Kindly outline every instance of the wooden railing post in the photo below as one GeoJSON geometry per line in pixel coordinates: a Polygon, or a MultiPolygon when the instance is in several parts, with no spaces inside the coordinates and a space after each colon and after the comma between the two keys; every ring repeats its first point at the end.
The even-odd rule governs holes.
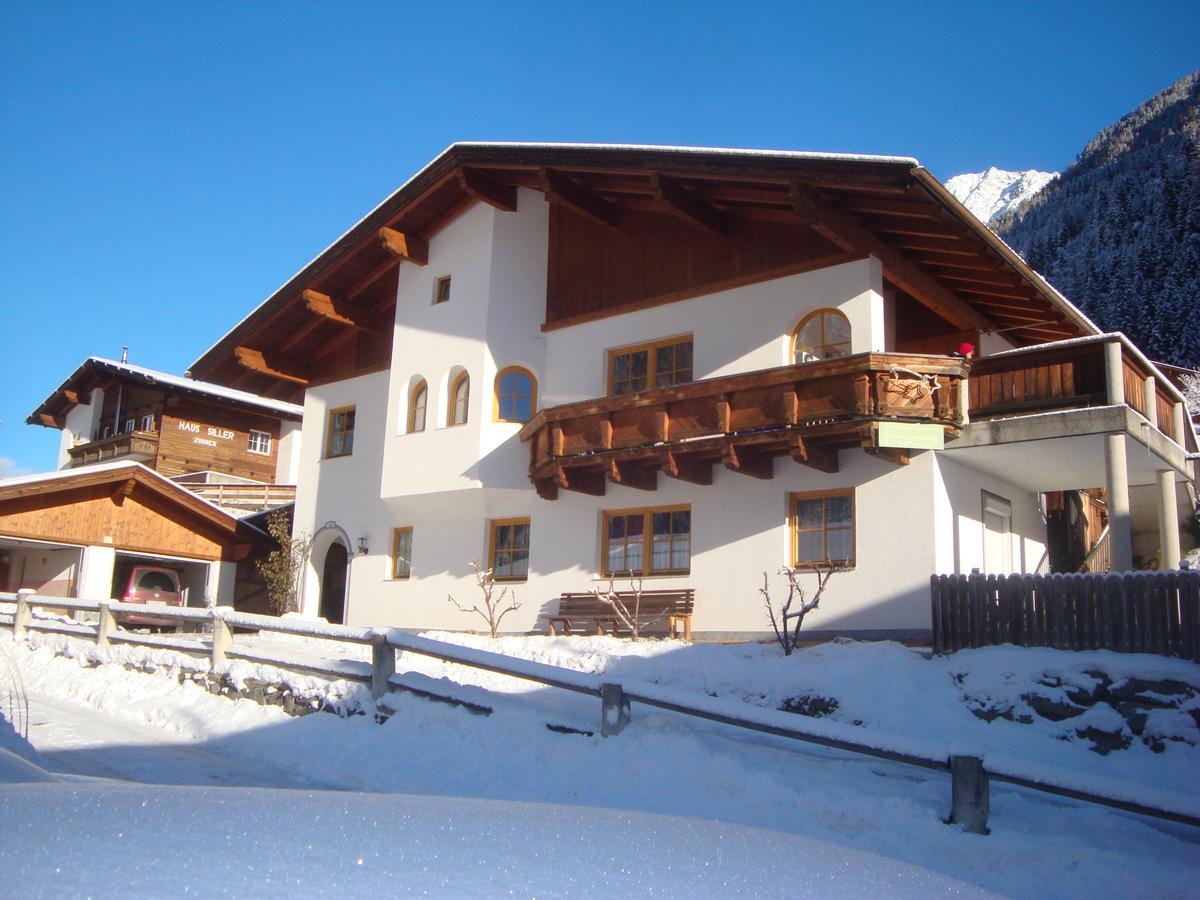
{"type": "Polygon", "coordinates": [[[110,636],[116,628],[116,621],[114,616],[108,603],[101,603],[99,607],[99,618],[97,628],[96,642],[97,646],[108,646],[110,643],[110,636]]]}
{"type": "Polygon", "coordinates": [[[614,683],[601,683],[602,712],[601,731],[601,737],[613,736],[620,733],[630,722],[630,704],[624,693],[621,685],[614,683]]]}
{"type": "Polygon", "coordinates": [[[29,602],[29,597],[35,592],[31,589],[21,589],[17,590],[16,608],[13,620],[13,633],[15,639],[25,637],[28,625],[32,619],[32,612],[29,602]]]}
{"type": "Polygon", "coordinates": [[[214,667],[227,661],[227,652],[232,643],[232,630],[221,614],[214,609],[211,613],[212,627],[211,662],[214,667]]]}
{"type": "Polygon", "coordinates": [[[396,671],[396,657],[395,648],[388,643],[387,631],[379,630],[373,633],[371,639],[372,652],[371,693],[373,699],[377,700],[386,695],[390,690],[390,680],[396,671]]]}
{"type": "Polygon", "coordinates": [[[988,834],[987,822],[990,810],[989,780],[981,758],[972,756],[950,756],[950,766],[952,785],[952,809],[948,822],[959,826],[969,833],[988,834]]]}

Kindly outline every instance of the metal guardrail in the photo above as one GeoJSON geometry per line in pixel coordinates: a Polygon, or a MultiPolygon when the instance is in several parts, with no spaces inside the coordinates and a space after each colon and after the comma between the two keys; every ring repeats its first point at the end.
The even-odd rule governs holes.
{"type": "MultiPolygon", "coordinates": [[[[981,755],[946,752],[937,743],[892,737],[873,745],[855,739],[860,730],[838,723],[813,721],[797,728],[794,714],[722,701],[645,682],[612,683],[596,675],[430,639],[397,630],[328,625],[236,612],[227,608],[197,609],[155,606],[153,616],[185,623],[202,623],[212,629],[209,645],[192,637],[136,634],[119,630],[118,623],[123,616],[147,614],[143,604],[41,597],[25,591],[0,596],[0,602],[16,603],[10,616],[0,609],[0,626],[11,627],[16,638],[34,631],[93,637],[101,647],[115,641],[209,655],[213,667],[234,658],[368,684],[377,701],[393,690],[408,690],[396,675],[396,652],[407,652],[601,698],[601,736],[618,735],[630,721],[630,704],[637,703],[738,728],[951,774],[952,804],[947,823],[960,825],[965,831],[987,834],[990,780],[1200,828],[1200,811],[1167,801],[1154,805],[1131,799],[1127,790],[1114,789],[1107,795],[1044,779],[1045,767],[1034,770],[1017,763],[987,765],[981,755]],[[372,663],[348,660],[307,662],[234,646],[234,627],[372,646],[372,663]],[[99,613],[96,624],[77,624],[33,617],[34,606],[99,613]]],[[[1070,782],[1069,773],[1063,773],[1060,782],[1070,782]]]]}

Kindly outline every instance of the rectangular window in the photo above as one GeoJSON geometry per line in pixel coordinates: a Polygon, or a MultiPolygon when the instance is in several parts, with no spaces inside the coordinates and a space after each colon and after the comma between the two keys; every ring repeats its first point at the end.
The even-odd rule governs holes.
{"type": "Polygon", "coordinates": [[[528,574],[530,543],[530,520],[526,518],[494,520],[490,523],[489,558],[489,566],[496,581],[526,580],[528,574]]]}
{"type": "Polygon", "coordinates": [[[693,381],[693,339],[689,336],[685,338],[674,338],[649,344],[609,351],[609,376],[608,395],[620,395],[693,381]]]}
{"type": "Polygon", "coordinates": [[[256,430],[249,431],[248,446],[248,450],[252,453],[265,455],[269,455],[271,451],[271,443],[272,437],[270,433],[256,430]]]}
{"type": "Polygon", "coordinates": [[[153,431],[155,428],[155,417],[152,413],[141,417],[139,428],[139,430],[147,432],[153,431]]]}
{"type": "Polygon", "coordinates": [[[690,506],[655,509],[626,510],[605,512],[603,517],[604,543],[601,571],[605,577],[636,576],[666,574],[687,574],[690,570],[690,545],[691,541],[690,506]]]}
{"type": "Polygon", "coordinates": [[[329,414],[326,447],[326,457],[338,457],[351,455],[353,450],[353,443],[355,424],[355,406],[350,406],[342,408],[331,410],[329,414]]]}
{"type": "Polygon", "coordinates": [[[434,296],[433,303],[437,304],[450,301],[451,291],[451,275],[446,275],[437,278],[435,282],[434,296]]]}
{"type": "Polygon", "coordinates": [[[391,579],[407,579],[411,576],[413,531],[412,527],[393,528],[391,556],[391,579]]]}
{"type": "Polygon", "coordinates": [[[853,488],[822,492],[794,493],[789,496],[792,539],[792,566],[830,563],[842,567],[853,567],[855,560],[854,510],[853,488]]]}
{"type": "Polygon", "coordinates": [[[129,418],[125,420],[123,428],[121,433],[129,433],[134,431],[136,422],[134,418],[129,418]]]}

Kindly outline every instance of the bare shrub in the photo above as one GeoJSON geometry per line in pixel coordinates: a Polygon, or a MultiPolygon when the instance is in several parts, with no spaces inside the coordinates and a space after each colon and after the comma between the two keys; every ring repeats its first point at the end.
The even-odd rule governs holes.
{"type": "Polygon", "coordinates": [[[787,598],[777,612],[770,596],[768,573],[763,571],[763,585],[759,590],[777,640],[786,655],[791,655],[797,643],[803,622],[807,614],[817,608],[829,580],[837,569],[831,562],[800,567],[783,567],[778,572],[787,578],[788,590],[787,598]],[[797,579],[808,571],[817,576],[817,589],[810,599],[806,599],[806,592],[797,579]],[[799,604],[793,611],[793,603],[799,604]]]}
{"type": "Polygon", "coordinates": [[[475,576],[476,582],[481,594],[481,603],[466,607],[458,603],[452,595],[448,595],[448,601],[460,611],[466,613],[475,613],[482,617],[487,624],[491,638],[498,638],[498,630],[504,616],[521,608],[514,594],[509,587],[505,586],[496,594],[497,585],[492,568],[486,568],[477,560],[473,560],[470,564],[475,576]]]}
{"type": "Polygon", "coordinates": [[[293,536],[291,516],[286,508],[282,507],[269,512],[265,527],[278,546],[264,558],[256,562],[256,568],[265,581],[271,613],[278,616],[286,613],[299,611],[299,594],[301,574],[310,554],[313,541],[312,534],[306,531],[293,536]]]}
{"type": "Polygon", "coordinates": [[[624,598],[614,589],[614,580],[610,578],[606,587],[596,587],[591,589],[591,593],[601,602],[609,606],[613,611],[614,615],[623,626],[629,630],[633,641],[639,640],[641,630],[661,621],[670,612],[669,608],[648,619],[643,619],[640,610],[643,591],[643,578],[630,579],[630,592],[633,598],[624,598]]]}

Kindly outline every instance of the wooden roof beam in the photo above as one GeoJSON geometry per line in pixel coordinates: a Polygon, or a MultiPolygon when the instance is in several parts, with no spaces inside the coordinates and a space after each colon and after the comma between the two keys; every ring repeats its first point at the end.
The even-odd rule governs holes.
{"type": "Polygon", "coordinates": [[[807,224],[824,237],[846,250],[859,250],[868,252],[882,262],[886,277],[903,290],[960,328],[989,331],[994,329],[993,323],[940,284],[892,247],[860,224],[823,201],[813,192],[798,183],[791,188],[794,212],[807,224]]]}
{"type": "Polygon", "coordinates": [[[552,169],[542,168],[540,172],[540,182],[547,201],[567,206],[599,224],[614,229],[619,226],[619,213],[615,206],[593,192],[552,169]]]}
{"type": "Polygon", "coordinates": [[[123,506],[124,500],[133,494],[137,481],[133,478],[128,478],[117,485],[110,495],[112,502],[118,506],[123,506]]]}
{"type": "Polygon", "coordinates": [[[429,246],[427,242],[413,236],[385,226],[378,230],[377,235],[384,250],[393,256],[423,266],[428,265],[429,246]]]}
{"type": "Polygon", "coordinates": [[[328,295],[314,290],[306,289],[301,293],[308,311],[321,318],[346,326],[374,333],[377,330],[369,326],[374,317],[368,309],[349,301],[337,300],[328,295]]]}
{"type": "Polygon", "coordinates": [[[260,350],[243,346],[236,346],[234,352],[239,365],[254,372],[274,378],[289,381],[306,386],[310,380],[310,374],[306,367],[294,361],[284,360],[273,356],[269,357],[260,350]]]}
{"type": "Polygon", "coordinates": [[[675,180],[657,173],[652,173],[650,177],[655,199],[657,203],[666,208],[669,213],[687,223],[717,236],[725,236],[730,229],[731,221],[729,216],[713,206],[699,194],[684,188],[675,180]]]}
{"type": "Polygon", "coordinates": [[[505,184],[485,174],[479,170],[464,166],[458,173],[458,181],[463,190],[477,200],[488,204],[502,211],[513,212],[517,211],[517,190],[515,186],[505,184]]]}
{"type": "Polygon", "coordinates": [[[62,430],[65,426],[65,420],[48,413],[41,413],[37,415],[41,424],[48,427],[62,430]]]}

